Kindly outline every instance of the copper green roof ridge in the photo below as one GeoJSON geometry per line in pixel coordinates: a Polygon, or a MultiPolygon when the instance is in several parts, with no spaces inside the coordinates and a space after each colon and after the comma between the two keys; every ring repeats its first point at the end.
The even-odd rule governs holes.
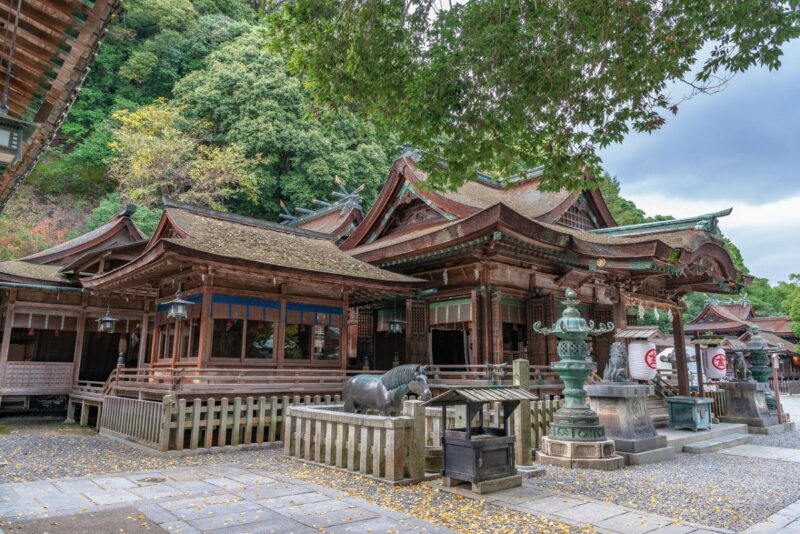
{"type": "Polygon", "coordinates": [[[608,235],[621,237],[666,232],[680,230],[703,230],[717,235],[721,235],[717,223],[717,218],[729,215],[731,214],[733,207],[715,212],[702,215],[678,219],[674,219],[629,225],[588,230],[590,233],[608,235]]]}

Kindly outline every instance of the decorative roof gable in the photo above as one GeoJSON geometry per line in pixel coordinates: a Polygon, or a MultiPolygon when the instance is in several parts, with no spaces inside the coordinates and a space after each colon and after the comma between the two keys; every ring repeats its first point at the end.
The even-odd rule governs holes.
{"type": "Polygon", "coordinates": [[[21,261],[38,264],[63,266],[71,263],[83,256],[94,251],[141,241],[145,237],[130,218],[136,210],[136,205],[129,205],[103,225],[82,235],[34,254],[21,258],[21,261]]]}

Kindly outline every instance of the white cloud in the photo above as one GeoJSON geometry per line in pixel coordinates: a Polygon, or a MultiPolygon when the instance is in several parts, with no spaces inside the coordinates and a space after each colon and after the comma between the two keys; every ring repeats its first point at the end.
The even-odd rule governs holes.
{"type": "Polygon", "coordinates": [[[669,214],[679,218],[714,212],[733,206],[732,215],[720,219],[720,228],[741,250],[746,264],[754,275],[767,278],[773,283],[787,279],[791,272],[800,272],[800,195],[780,199],[775,201],[757,204],[741,199],[725,198],[724,194],[712,199],[681,198],[676,196],[636,191],[627,194],[623,185],[623,196],[632,200],[649,215],[669,214]]]}

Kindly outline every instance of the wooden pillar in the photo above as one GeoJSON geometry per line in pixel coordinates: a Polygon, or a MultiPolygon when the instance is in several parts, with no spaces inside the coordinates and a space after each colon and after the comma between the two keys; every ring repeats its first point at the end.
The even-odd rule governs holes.
{"type": "Polygon", "coordinates": [[[206,275],[206,279],[203,286],[201,310],[200,323],[200,330],[198,346],[198,367],[201,368],[207,367],[211,354],[213,329],[212,306],[212,289],[213,281],[210,275],[206,275]]]}
{"type": "Polygon", "coordinates": [[[698,388],[700,397],[704,397],[704,372],[702,358],[702,353],[701,348],[699,344],[695,343],[694,345],[696,358],[696,365],[698,384],[698,388]]]}
{"type": "Polygon", "coordinates": [[[172,363],[173,367],[178,363],[180,356],[179,351],[182,332],[182,320],[174,320],[173,329],[172,357],[172,363]]]}
{"type": "Polygon", "coordinates": [[[2,341],[0,344],[0,386],[4,385],[10,347],[11,332],[13,327],[15,302],[17,293],[16,289],[11,289],[9,297],[8,304],[6,307],[6,311],[4,327],[2,335],[2,341]]]}
{"type": "Polygon", "coordinates": [[[619,331],[627,328],[627,307],[624,300],[624,297],[620,294],[618,297],[619,300],[612,305],[612,320],[616,329],[619,331]]]}
{"type": "Polygon", "coordinates": [[[410,479],[420,479],[424,477],[425,473],[425,453],[426,449],[425,444],[426,435],[425,422],[425,408],[423,402],[407,400],[403,404],[403,415],[413,418],[408,455],[409,459],[408,471],[410,479]]]}
{"type": "Polygon", "coordinates": [[[86,333],[86,329],[87,313],[86,309],[88,302],[88,295],[82,295],[81,308],[78,318],[77,326],[75,347],[73,361],[73,382],[76,382],[80,380],[80,373],[86,333]]]}
{"type": "Polygon", "coordinates": [[[673,326],[674,348],[676,359],[676,363],[678,380],[679,394],[683,396],[688,396],[690,391],[689,386],[689,381],[687,359],[685,347],[684,328],[681,310],[677,310],[673,315],[673,326]]]}
{"type": "MultiPolygon", "coordinates": [[[[146,365],[146,357],[147,337],[149,334],[149,323],[150,315],[146,311],[142,316],[142,325],[140,331],[140,337],[139,350],[137,360],[137,367],[142,368],[146,365]]],[[[145,301],[145,306],[146,310],[149,306],[149,301],[145,301]]]]}
{"type": "MultiPolygon", "coordinates": [[[[520,465],[532,465],[531,434],[531,408],[529,400],[521,400],[513,416],[513,427],[516,438],[515,445],[515,450],[516,462],[520,465]]],[[[526,359],[515,359],[513,362],[513,384],[522,388],[526,391],[530,391],[530,362],[526,359]]]]}
{"type": "Polygon", "coordinates": [[[285,284],[281,284],[281,294],[279,319],[275,332],[274,355],[275,361],[278,368],[283,367],[284,359],[285,330],[286,328],[286,300],[285,296],[287,292],[285,284]]]}
{"type": "MultiPolygon", "coordinates": [[[[340,329],[339,350],[340,364],[342,372],[346,372],[348,359],[349,339],[349,335],[350,331],[349,326],[350,323],[348,303],[349,299],[349,291],[343,291],[342,300],[342,317],[340,329]]],[[[406,327],[408,330],[408,323],[406,327]]]]}

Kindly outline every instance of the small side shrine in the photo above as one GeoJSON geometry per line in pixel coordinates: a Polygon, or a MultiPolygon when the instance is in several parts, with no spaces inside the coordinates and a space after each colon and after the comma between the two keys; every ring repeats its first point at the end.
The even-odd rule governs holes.
{"type": "Polygon", "coordinates": [[[442,407],[442,427],[445,431],[441,439],[443,459],[442,467],[443,485],[449,487],[471,482],[473,492],[480,494],[521,486],[523,477],[517,473],[515,462],[515,436],[509,433],[509,419],[521,401],[537,400],[535,396],[519,386],[456,387],[427,402],[427,406],[442,407]],[[484,426],[483,410],[486,403],[501,402],[503,409],[502,428],[484,426]],[[466,428],[447,428],[447,407],[466,406],[466,428]],[[477,415],[477,426],[472,425],[477,415]]]}

